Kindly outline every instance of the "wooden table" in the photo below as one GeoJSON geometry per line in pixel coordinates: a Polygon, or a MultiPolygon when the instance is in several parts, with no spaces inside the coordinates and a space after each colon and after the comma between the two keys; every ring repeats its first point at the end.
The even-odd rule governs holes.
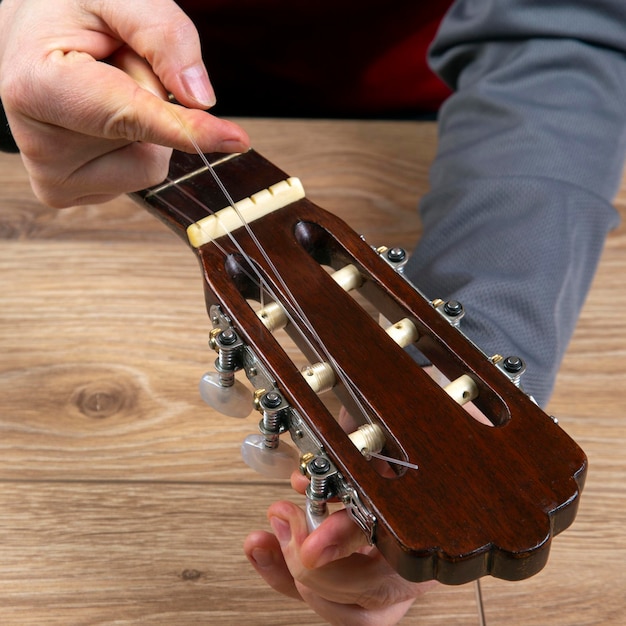
{"type": "MultiPolygon", "coordinates": [[[[1,155],[0,176],[0,623],[6,626],[90,624],[239,625],[271,626],[321,623],[300,602],[284,599],[265,587],[242,555],[241,543],[250,529],[267,527],[264,511],[274,499],[295,497],[286,485],[261,479],[241,463],[237,449],[244,436],[256,429],[256,416],[241,421],[222,417],[202,405],[196,383],[215,358],[206,345],[209,329],[195,257],[172,233],[125,197],[109,204],[56,211],[40,206],[31,193],[18,157],[1,155]]],[[[626,317],[626,232],[623,226],[610,236],[600,269],[563,367],[549,409],[590,456],[590,475],[575,526],[555,541],[547,568],[531,580],[515,583],[485,579],[483,588],[489,625],[623,625],[626,603],[626,446],[626,317]]],[[[429,123],[244,121],[256,148],[291,174],[300,176],[312,200],[339,214],[373,243],[412,246],[421,229],[414,206],[427,187],[427,171],[436,143],[435,127],[429,123]]],[[[414,606],[402,624],[477,624],[473,586],[436,590],[414,606]]],[[[616,204],[626,218],[626,186],[616,204]]]]}

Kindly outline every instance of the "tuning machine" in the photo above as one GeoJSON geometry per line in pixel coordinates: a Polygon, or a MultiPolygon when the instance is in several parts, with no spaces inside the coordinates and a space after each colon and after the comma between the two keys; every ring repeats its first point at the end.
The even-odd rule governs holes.
{"type": "Polygon", "coordinates": [[[336,468],[326,456],[310,454],[305,456],[301,462],[301,470],[309,477],[310,482],[306,492],[306,502],[305,511],[308,530],[312,533],[328,516],[328,509],[327,502],[337,494],[337,485],[338,473],[336,468]]]}
{"type": "Polygon", "coordinates": [[[255,404],[263,416],[259,424],[259,433],[248,435],[244,440],[241,447],[241,454],[244,461],[247,465],[259,473],[270,478],[288,478],[297,466],[299,455],[297,450],[279,438],[288,428],[288,414],[291,409],[281,393],[274,388],[268,391],[260,390],[256,393],[255,404]]]}
{"type": "MultiPolygon", "coordinates": [[[[202,398],[207,404],[224,415],[240,418],[246,418],[252,410],[253,406],[250,390],[242,382],[236,379],[235,375],[238,370],[242,369],[244,343],[232,326],[223,324],[215,327],[210,334],[209,344],[218,354],[215,364],[215,371],[205,373],[199,384],[199,391],[202,398]]],[[[214,324],[216,318],[213,314],[214,324]]]]}

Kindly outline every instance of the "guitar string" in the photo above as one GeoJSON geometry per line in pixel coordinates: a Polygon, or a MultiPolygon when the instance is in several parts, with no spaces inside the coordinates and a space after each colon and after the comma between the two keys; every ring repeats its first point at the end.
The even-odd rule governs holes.
{"type": "MultiPolygon", "coordinates": [[[[258,287],[260,292],[265,288],[274,301],[278,302],[276,295],[257,269],[254,263],[229,231],[225,229],[230,239],[247,261],[252,270],[257,277],[256,281],[250,272],[244,267],[240,265],[240,270],[258,287]]],[[[224,187],[223,183],[194,140],[190,137],[194,147],[219,186],[230,205],[236,212],[239,218],[245,226],[249,225],[240,214],[231,197],[224,187]]],[[[479,626],[487,626],[480,579],[476,579],[474,583],[475,597],[479,626]]],[[[167,182],[176,186],[181,193],[197,204],[209,214],[214,214],[219,223],[220,218],[207,207],[172,179],[168,177],[167,182]]],[[[370,453],[370,456],[380,459],[384,461],[413,469],[418,469],[418,465],[383,455],[379,453],[370,453]]],[[[180,217],[193,225],[193,220],[171,203],[160,196],[159,200],[180,217]]],[[[226,257],[228,251],[214,238],[211,243],[226,257]]],[[[321,357],[316,346],[304,335],[303,337],[310,347],[320,359],[321,357]]],[[[285,313],[291,323],[295,325],[294,319],[289,311],[285,309],[285,313]]],[[[369,420],[369,418],[362,408],[365,418],[369,420]]]]}
{"type": "MultiPolygon", "coordinates": [[[[243,274],[254,284],[258,287],[261,293],[264,289],[275,302],[281,301],[275,292],[257,269],[255,264],[231,233],[227,233],[231,241],[248,263],[253,273],[239,263],[239,267],[243,274]]],[[[204,209],[210,214],[210,210],[182,187],[178,187],[179,192],[181,193],[204,209]]],[[[323,355],[314,344],[304,334],[303,337],[311,349],[321,361],[323,355]]],[[[229,252],[216,239],[212,239],[211,242],[226,258],[229,252]]],[[[160,197],[161,202],[180,215],[184,215],[173,204],[160,197]]],[[[296,325],[296,321],[292,314],[285,308],[284,313],[292,324],[296,325]]],[[[223,225],[218,215],[213,213],[219,223],[223,225]]],[[[195,223],[190,220],[191,224],[195,223]]]]}
{"type": "MultiPolygon", "coordinates": [[[[256,281],[250,272],[244,267],[240,265],[240,270],[258,287],[261,294],[265,288],[275,302],[279,301],[269,284],[265,281],[253,262],[230,231],[224,228],[233,244],[247,261],[252,270],[257,277],[256,281]]],[[[188,135],[198,154],[205,164],[206,168],[212,175],[227,200],[244,226],[249,230],[249,225],[243,217],[214,169],[193,138],[188,135]]],[[[480,579],[476,579],[474,583],[475,597],[479,626],[487,626],[480,579]]],[[[220,218],[207,207],[172,179],[168,177],[166,180],[176,186],[181,193],[197,204],[209,214],[214,214],[219,223],[220,218]]],[[[370,456],[395,464],[407,467],[411,469],[418,469],[418,465],[376,453],[371,453],[370,456]]],[[[171,203],[160,196],[160,201],[190,225],[195,222],[171,203]]],[[[212,242],[226,258],[228,251],[214,238],[212,242]]],[[[317,348],[304,334],[304,339],[321,360],[321,356],[317,348]]],[[[321,345],[323,345],[317,334],[307,320],[303,320],[321,345]]],[[[352,397],[356,401],[365,417],[369,422],[369,418],[357,398],[352,397]]],[[[295,326],[295,322],[290,312],[285,309],[285,313],[291,323],[295,326]]],[[[278,274],[272,262],[266,258],[272,270],[278,274]]],[[[255,244],[262,250],[261,244],[254,235],[255,244]]],[[[282,282],[285,289],[293,296],[283,280],[282,282]]],[[[344,385],[352,392],[349,386],[344,381],[344,385]]]]}
{"type": "MultiPolygon", "coordinates": [[[[195,139],[179,117],[178,121],[192,144],[198,155],[220,189],[229,205],[233,210],[253,242],[269,266],[270,271],[282,286],[282,295],[289,302],[299,315],[301,321],[317,342],[323,353],[303,334],[304,339],[320,361],[325,357],[332,363],[336,372],[340,371],[339,376],[347,389],[352,393],[351,387],[347,383],[346,377],[332,357],[313,326],[306,316],[292,293],[249,224],[242,214],[212,165],[199,147],[195,139]]],[[[228,237],[246,260],[258,277],[257,283],[261,296],[265,288],[276,303],[280,301],[270,289],[269,285],[255,268],[255,264],[236,239],[230,230],[225,228],[228,237]]],[[[220,219],[217,213],[212,213],[210,209],[196,198],[182,189],[180,190],[209,214],[214,214],[219,223],[220,219]]],[[[358,399],[352,394],[355,401],[366,420],[371,423],[371,419],[358,399]]],[[[285,308],[288,319],[296,327],[295,320],[285,308]]],[[[220,250],[226,255],[224,249],[220,250]]]]}
{"type": "MultiPolygon", "coordinates": [[[[199,147],[195,139],[179,117],[173,114],[190,141],[207,170],[208,170],[258,250],[268,265],[271,272],[282,288],[282,295],[296,311],[301,322],[317,342],[325,358],[330,363],[365,420],[371,424],[373,421],[349,381],[348,377],[330,353],[297,301],[266,251],[249,224],[245,219],[212,165],[199,147]]],[[[225,228],[228,237],[253,269],[259,280],[257,284],[262,295],[264,288],[275,301],[279,301],[259,272],[255,269],[253,261],[243,249],[230,230],[225,228]]],[[[370,453],[371,456],[411,469],[418,469],[417,465],[411,462],[400,459],[393,459],[379,453],[370,453]]],[[[209,214],[216,215],[203,203],[180,187],[178,189],[209,214]]],[[[319,359],[323,360],[319,351],[303,332],[302,336],[319,359]]],[[[294,318],[285,310],[290,321],[294,324],[294,318]]],[[[220,251],[225,254],[223,247],[220,251]]],[[[217,243],[213,238],[212,243],[217,243]]],[[[248,273],[249,278],[253,280],[248,273]]]]}
{"type": "MultiPolygon", "coordinates": [[[[256,236],[252,234],[248,223],[243,217],[214,169],[193,138],[190,136],[193,145],[230,205],[235,211],[239,219],[249,232],[255,244],[264,255],[272,271],[278,276],[276,268],[266,254],[256,236]]],[[[240,265],[242,271],[259,289],[261,293],[265,288],[272,299],[278,303],[276,295],[257,269],[253,261],[228,229],[224,228],[233,244],[247,261],[258,280],[258,283],[246,268],[240,265]]],[[[480,579],[476,579],[474,583],[475,595],[479,626],[487,626],[482,594],[480,579]]],[[[370,456],[411,469],[419,469],[416,464],[397,459],[378,453],[370,453],[370,456]]],[[[181,193],[197,204],[209,214],[214,214],[219,223],[220,218],[201,202],[169,177],[167,180],[177,186],[181,193]]],[[[195,223],[190,218],[171,203],[160,197],[160,201],[190,224],[195,223]]],[[[302,319],[320,344],[324,345],[308,320],[302,319]]],[[[226,258],[228,251],[214,238],[212,242],[226,258]]],[[[315,345],[303,334],[305,340],[320,359],[322,359],[315,345]]],[[[369,418],[360,402],[353,394],[353,398],[357,403],[368,422],[369,418]]],[[[295,325],[294,320],[290,312],[285,309],[285,313],[291,323],[295,325]]],[[[293,295],[281,277],[281,283],[293,299],[293,295]]],[[[353,392],[344,380],[344,386],[353,392]]],[[[327,354],[327,358],[331,356],[327,354]]]]}
{"type": "MultiPolygon", "coordinates": [[[[400,459],[396,459],[376,452],[369,452],[369,455],[387,462],[406,467],[410,469],[418,469],[418,465],[400,459]]],[[[258,278],[258,282],[246,268],[240,265],[239,266],[244,275],[261,289],[261,281],[263,280],[260,273],[256,270],[252,259],[248,259],[248,263],[252,266],[254,272],[258,278]]],[[[173,205],[161,197],[160,201],[172,210],[192,223],[194,222],[191,220],[173,205]]],[[[301,335],[320,360],[323,358],[314,343],[311,342],[305,334],[301,335]]],[[[228,254],[226,250],[217,240],[213,239],[211,243],[226,257],[228,254]]],[[[279,300],[276,294],[267,282],[265,282],[265,288],[274,301],[278,302],[279,300]]],[[[193,201],[197,203],[197,199],[195,198],[184,189],[179,187],[179,191],[193,201]]],[[[285,309],[285,313],[290,322],[297,327],[295,319],[289,311],[285,309]]],[[[242,250],[239,243],[233,240],[233,244],[240,250],[243,255],[247,254],[242,250]]],[[[365,418],[371,423],[371,419],[365,414],[365,418]]],[[[358,399],[353,395],[353,399],[358,403],[358,399]]],[[[344,386],[348,386],[344,381],[344,386]]],[[[361,412],[365,413],[361,407],[361,412]]]]}
{"type": "Polygon", "coordinates": [[[487,626],[483,600],[482,593],[481,583],[479,577],[474,581],[475,593],[475,600],[477,609],[479,626],[487,626]]]}

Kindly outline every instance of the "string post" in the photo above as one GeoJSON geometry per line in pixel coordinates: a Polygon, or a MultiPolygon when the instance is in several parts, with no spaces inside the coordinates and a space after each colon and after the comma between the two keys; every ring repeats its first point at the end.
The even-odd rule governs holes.
{"type": "Polygon", "coordinates": [[[271,332],[284,328],[287,324],[288,320],[286,312],[280,304],[276,302],[271,302],[258,311],[257,315],[267,329],[271,332]]]}
{"type": "Polygon", "coordinates": [[[310,484],[306,491],[307,501],[307,517],[310,518],[309,525],[315,527],[328,515],[327,503],[328,499],[334,495],[331,483],[332,477],[337,473],[331,462],[325,456],[317,455],[310,460],[307,465],[307,473],[310,478],[310,484]]]}
{"type": "Polygon", "coordinates": [[[401,347],[405,347],[415,342],[419,337],[418,331],[414,323],[407,318],[404,318],[387,327],[386,330],[387,334],[401,347]]]}
{"type": "Polygon", "coordinates": [[[378,454],[384,446],[385,442],[385,437],[381,427],[376,424],[365,424],[360,427],[349,435],[350,439],[364,457],[368,458],[373,454],[378,454]]]}
{"type": "Polygon", "coordinates": [[[302,375],[313,391],[314,391],[318,394],[321,394],[331,389],[335,386],[336,382],[335,372],[330,364],[325,362],[320,362],[306,366],[301,370],[302,375]]]}
{"type": "Polygon", "coordinates": [[[235,380],[235,372],[241,368],[241,355],[243,347],[243,342],[232,328],[222,329],[214,329],[210,336],[209,344],[218,352],[218,356],[215,362],[215,367],[220,379],[220,384],[224,387],[232,387],[235,380]]]}
{"type": "Polygon", "coordinates": [[[286,412],[289,407],[281,393],[273,389],[263,394],[259,400],[259,409],[262,413],[263,417],[259,424],[259,429],[264,439],[265,447],[269,449],[276,449],[279,444],[279,438],[281,434],[287,430],[286,418],[286,412]]]}

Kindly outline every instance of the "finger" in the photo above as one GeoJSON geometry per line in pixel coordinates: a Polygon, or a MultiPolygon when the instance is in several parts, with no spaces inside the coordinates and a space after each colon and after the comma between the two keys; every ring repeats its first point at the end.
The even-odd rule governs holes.
{"type": "Polygon", "coordinates": [[[358,527],[345,508],[335,512],[322,522],[317,529],[307,536],[300,547],[299,556],[304,566],[311,569],[321,567],[332,561],[344,558],[369,546],[365,533],[358,527]]]}
{"type": "Polygon", "coordinates": [[[108,201],[121,194],[135,191],[156,185],[166,178],[172,150],[152,144],[132,143],[102,154],[60,178],[60,173],[52,167],[43,167],[41,163],[31,162],[25,154],[21,155],[31,175],[31,185],[35,194],[40,201],[49,206],[59,208],[84,204],[93,204],[108,201]]]}
{"type": "Polygon", "coordinates": [[[268,510],[268,517],[284,556],[286,564],[294,578],[302,582],[307,580],[312,570],[319,567],[317,563],[323,560],[326,564],[336,558],[342,558],[367,545],[364,535],[356,525],[350,522],[345,511],[337,512],[324,521],[313,533],[309,534],[304,512],[292,502],[280,501],[272,504],[268,510]]]}
{"type": "MultiPolygon", "coordinates": [[[[196,109],[189,109],[164,101],[139,85],[123,71],[108,64],[97,62],[84,54],[74,53],[63,55],[50,55],[46,67],[38,67],[38,76],[34,82],[48,96],[44,99],[30,99],[21,102],[21,118],[29,116],[36,120],[94,137],[112,140],[140,141],[157,144],[190,152],[194,151],[192,136],[203,151],[241,152],[248,148],[249,140],[244,130],[235,124],[196,109]]],[[[23,133],[16,138],[22,150],[31,150],[32,133],[23,133]]]]}
{"type": "Polygon", "coordinates": [[[200,40],[196,27],[186,14],[173,2],[166,0],[133,0],[133,3],[116,3],[104,2],[98,3],[95,12],[100,14],[106,25],[110,28],[140,56],[146,58],[163,85],[184,105],[205,108],[215,105],[215,97],[202,58],[200,40]]]}
{"type": "MultiPolygon", "coordinates": [[[[412,583],[402,578],[391,568],[377,550],[366,554],[356,553],[342,559],[333,561],[313,570],[302,570],[295,578],[302,596],[303,591],[300,585],[304,585],[313,592],[327,600],[335,603],[357,605],[369,610],[376,610],[409,600],[437,585],[431,581],[424,583],[412,583]]],[[[285,555],[286,564],[290,567],[290,559],[285,555]]]]}
{"type": "Polygon", "coordinates": [[[145,59],[141,57],[127,45],[123,45],[114,54],[107,58],[107,62],[111,65],[120,69],[133,79],[139,85],[163,100],[167,100],[169,95],[150,65],[145,59]]]}
{"type": "Polygon", "coordinates": [[[291,487],[297,492],[304,495],[308,486],[310,482],[306,475],[302,474],[301,470],[294,470],[291,475],[290,479],[291,487]]]}
{"type": "Polygon", "coordinates": [[[244,551],[248,559],[255,569],[268,585],[281,594],[297,599],[302,599],[284,560],[280,546],[275,536],[263,531],[256,531],[249,534],[244,543],[244,551]]]}
{"type": "MultiPolygon", "coordinates": [[[[399,576],[384,559],[378,551],[374,549],[367,554],[357,552],[345,557],[333,560],[320,567],[310,568],[303,563],[302,554],[302,547],[308,537],[308,533],[304,513],[294,504],[287,502],[276,502],[269,509],[270,522],[280,545],[287,566],[301,594],[303,593],[303,584],[313,592],[329,601],[344,604],[355,604],[370,609],[376,609],[405,601],[416,596],[422,589],[431,587],[430,582],[422,585],[407,581],[399,576]]],[[[316,531],[320,538],[325,537],[322,524],[316,531]]],[[[333,539],[339,537],[329,529],[329,537],[333,539]]]]}

